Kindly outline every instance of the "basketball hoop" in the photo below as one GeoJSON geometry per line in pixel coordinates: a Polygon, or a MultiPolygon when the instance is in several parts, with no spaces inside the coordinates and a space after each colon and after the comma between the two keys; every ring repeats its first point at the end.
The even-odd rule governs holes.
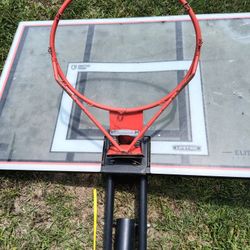
{"type": "Polygon", "coordinates": [[[147,131],[161,114],[170,104],[187,84],[191,81],[195,74],[197,69],[202,43],[201,30],[197,19],[194,12],[186,0],[179,0],[189,15],[194,26],[196,37],[196,45],[192,62],[189,69],[184,77],[173,90],[161,99],[155,102],[142,106],[131,108],[111,107],[94,101],[88,98],[73,87],[64,74],[58,62],[55,46],[55,38],[58,25],[61,18],[65,10],[72,1],[73,0],[66,0],[58,11],[53,23],[50,36],[50,50],[54,74],[55,79],[58,83],[89,118],[102,132],[110,142],[110,145],[108,149],[108,155],[143,155],[140,144],[140,141],[147,131]],[[110,123],[109,132],[104,127],[91,113],[82,103],[81,100],[90,106],[104,110],[109,111],[110,123]],[[151,118],[144,126],[143,119],[143,112],[149,109],[156,108],[154,107],[160,106],[160,108],[151,118]]]}
{"type": "MultiPolygon", "coordinates": [[[[191,18],[195,30],[196,38],[196,45],[192,62],[189,69],[184,77],[172,91],[161,99],[155,102],[142,106],[130,108],[113,107],[104,105],[94,101],[88,98],[73,87],[67,79],[58,62],[55,47],[55,36],[59,21],[65,10],[72,0],[66,0],[58,11],[53,23],[50,36],[50,49],[55,79],[58,83],[89,118],[103,133],[106,137],[104,143],[102,158],[102,172],[110,174],[107,179],[106,200],[105,204],[104,243],[103,245],[105,250],[111,250],[113,245],[112,240],[114,197],[114,181],[112,175],[119,174],[140,174],[139,190],[137,239],[138,237],[138,249],[143,250],[147,250],[147,179],[146,175],[150,166],[150,137],[144,136],[146,132],[161,114],[170,104],[195,75],[198,65],[202,43],[201,32],[198,21],[192,9],[186,0],[179,0],[191,18]],[[103,126],[89,111],[82,103],[83,102],[93,107],[101,109],[109,112],[110,121],[109,132],[103,126]],[[143,112],[156,107],[160,107],[158,111],[153,115],[146,125],[144,125],[143,112]]],[[[117,220],[116,224],[115,249],[130,250],[134,249],[135,237],[134,238],[136,225],[134,220],[126,218],[117,220]]]]}

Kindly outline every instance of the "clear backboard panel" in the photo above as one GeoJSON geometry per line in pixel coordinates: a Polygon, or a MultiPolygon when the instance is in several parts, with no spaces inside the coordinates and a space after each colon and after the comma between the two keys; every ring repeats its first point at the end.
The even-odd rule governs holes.
{"type": "MultiPolygon", "coordinates": [[[[151,136],[151,174],[243,177],[250,177],[250,92],[249,85],[250,73],[248,69],[250,54],[250,14],[206,15],[198,16],[202,31],[204,43],[202,55],[195,78],[150,129],[147,134],[151,136]]],[[[101,172],[101,159],[103,143],[103,135],[80,110],[55,82],[48,50],[50,29],[52,22],[24,22],[20,23],[0,80],[0,170],[33,170],[58,171],[101,172]]],[[[195,38],[192,24],[187,16],[86,20],[74,20],[62,21],[58,29],[56,45],[60,62],[64,71],[72,85],[93,100],[113,106],[132,107],[153,102],[166,95],[182,79],[192,60],[195,38]]],[[[108,128],[108,113],[89,107],[92,113],[108,128]]],[[[151,117],[155,109],[144,113],[145,122],[151,117]]]]}

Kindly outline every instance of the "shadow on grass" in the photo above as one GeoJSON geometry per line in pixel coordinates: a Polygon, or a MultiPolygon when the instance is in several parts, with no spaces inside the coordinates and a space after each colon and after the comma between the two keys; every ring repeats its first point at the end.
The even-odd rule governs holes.
{"type": "MultiPolygon", "coordinates": [[[[248,179],[211,178],[199,177],[164,176],[156,175],[149,177],[149,183],[148,192],[150,196],[168,198],[178,200],[188,200],[200,203],[208,203],[220,205],[227,205],[233,207],[241,207],[250,208],[250,183],[248,179]]],[[[0,178],[8,179],[10,181],[14,183],[18,183],[22,186],[30,182],[44,182],[79,187],[88,187],[92,188],[97,187],[105,187],[105,179],[99,174],[67,173],[36,172],[12,171],[4,171],[0,173],[0,178]]],[[[116,182],[116,190],[130,192],[134,192],[136,183],[136,177],[129,178],[119,177],[116,182]]]]}
{"type": "Polygon", "coordinates": [[[217,178],[193,177],[178,177],[170,176],[172,177],[162,176],[155,176],[150,178],[150,194],[154,194],[160,196],[167,196],[174,199],[181,200],[190,200],[195,202],[204,203],[208,203],[226,205],[236,207],[250,207],[250,183],[248,179],[217,178]]]}

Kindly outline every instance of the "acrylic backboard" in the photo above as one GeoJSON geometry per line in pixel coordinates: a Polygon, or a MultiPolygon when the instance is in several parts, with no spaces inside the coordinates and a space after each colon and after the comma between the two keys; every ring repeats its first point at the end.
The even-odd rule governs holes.
{"type": "MultiPolygon", "coordinates": [[[[204,42],[201,58],[196,76],[189,85],[151,128],[148,133],[152,138],[151,149],[151,163],[150,173],[155,174],[209,176],[250,177],[250,90],[249,85],[250,73],[248,69],[250,54],[250,14],[204,15],[199,16],[204,42]]],[[[48,50],[50,27],[53,22],[24,22],[20,23],[0,80],[0,170],[19,170],[101,172],[101,159],[103,136],[97,129],[55,82],[48,50]]],[[[57,44],[58,58],[70,82],[88,97],[99,102],[115,106],[131,107],[146,104],[161,98],[178,83],[189,66],[193,55],[194,37],[192,24],[187,16],[86,20],[76,20],[62,21],[57,34],[57,44]]],[[[107,113],[90,107],[91,111],[104,125],[109,126],[107,113]]],[[[152,112],[148,110],[145,114],[146,120],[152,112]]]]}

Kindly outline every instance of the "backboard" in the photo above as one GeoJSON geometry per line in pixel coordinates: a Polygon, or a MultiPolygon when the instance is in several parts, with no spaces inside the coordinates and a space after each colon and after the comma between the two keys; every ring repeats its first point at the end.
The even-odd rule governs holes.
{"type": "MultiPolygon", "coordinates": [[[[195,78],[151,128],[148,133],[152,137],[150,174],[243,177],[250,177],[250,92],[249,85],[250,73],[248,69],[250,54],[250,13],[242,14],[198,15],[202,31],[204,43],[201,60],[195,78]]],[[[54,79],[48,49],[50,29],[52,22],[48,21],[20,23],[0,80],[0,169],[5,170],[71,171],[88,172],[102,172],[101,163],[101,156],[103,144],[103,135],[88,119],[56,83],[54,79]]],[[[58,57],[68,79],[74,86],[88,97],[99,102],[113,106],[134,107],[155,101],[162,97],[180,81],[191,63],[194,43],[193,28],[188,16],[84,20],[69,20],[61,22],[57,35],[57,45],[58,57]]],[[[108,113],[90,107],[91,112],[108,128],[108,113]]],[[[145,120],[149,119],[152,111],[146,111],[145,120]]]]}

